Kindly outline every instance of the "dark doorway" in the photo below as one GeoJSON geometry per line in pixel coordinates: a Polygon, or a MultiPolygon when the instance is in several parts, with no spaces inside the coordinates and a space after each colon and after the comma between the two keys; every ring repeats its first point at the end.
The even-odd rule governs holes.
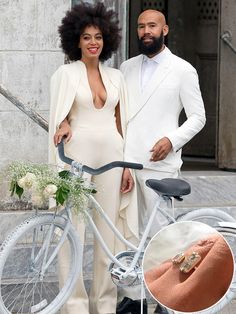
{"type": "MultiPolygon", "coordinates": [[[[150,8],[162,11],[166,16],[170,29],[167,45],[171,50],[174,53],[188,61],[198,70],[200,85],[206,109],[207,121],[206,125],[202,131],[183,148],[183,156],[195,159],[205,159],[214,165],[216,159],[217,129],[217,71],[218,49],[218,31],[219,9],[219,0],[182,0],[170,1],[166,0],[148,1],[139,0],[135,1],[130,0],[130,32],[129,55],[131,57],[138,54],[136,28],[138,16],[142,10],[150,8]]],[[[185,118],[182,113],[180,124],[185,118]]]]}

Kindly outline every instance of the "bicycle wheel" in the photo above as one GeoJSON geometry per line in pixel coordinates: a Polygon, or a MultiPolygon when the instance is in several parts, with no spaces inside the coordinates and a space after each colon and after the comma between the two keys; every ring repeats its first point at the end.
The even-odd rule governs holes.
{"type": "Polygon", "coordinates": [[[199,208],[201,209],[196,209],[189,212],[179,217],[177,217],[177,221],[197,221],[202,222],[209,225],[213,227],[215,226],[217,222],[224,221],[231,222],[235,222],[235,220],[233,217],[219,209],[211,208],[199,208]]]}
{"type": "Polygon", "coordinates": [[[43,214],[28,219],[18,226],[7,238],[2,245],[0,255],[0,277],[1,281],[0,290],[0,313],[3,314],[26,314],[30,313],[51,314],[56,313],[69,297],[72,291],[79,274],[81,260],[80,253],[79,238],[72,225],[68,225],[68,233],[65,232],[66,224],[67,220],[63,217],[52,214],[43,214]],[[68,263],[65,265],[57,262],[62,254],[66,254],[68,263]],[[58,282],[58,272],[63,278],[63,285],[60,280],[60,289],[58,282]]]}

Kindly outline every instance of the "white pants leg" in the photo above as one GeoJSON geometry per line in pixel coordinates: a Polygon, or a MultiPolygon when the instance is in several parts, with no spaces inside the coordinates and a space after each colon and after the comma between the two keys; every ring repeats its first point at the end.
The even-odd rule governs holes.
{"type": "MultiPolygon", "coordinates": [[[[94,274],[92,285],[90,292],[90,314],[116,314],[117,294],[117,287],[112,281],[110,274],[108,270],[111,261],[104,252],[97,240],[95,238],[94,243],[94,261],[93,276],[94,274]]],[[[120,185],[123,168],[117,168],[95,177],[95,183],[99,192],[96,194],[96,199],[114,224],[116,225],[118,218],[118,212],[120,205],[120,185]]],[[[110,249],[113,254],[115,253],[115,238],[114,234],[107,225],[99,213],[95,212],[94,219],[96,225],[109,249],[110,249]]]]}
{"type": "MultiPolygon", "coordinates": [[[[157,200],[159,196],[153,190],[146,186],[145,182],[149,179],[155,179],[160,180],[166,178],[174,178],[178,177],[178,171],[173,173],[156,171],[147,169],[140,170],[136,170],[135,172],[137,184],[138,205],[139,221],[139,234],[141,238],[145,228],[148,220],[151,214],[157,200]]],[[[135,286],[133,287],[121,289],[119,296],[120,298],[125,296],[130,298],[134,300],[140,299],[141,293],[141,286],[135,286]]],[[[153,222],[149,235],[151,237],[155,235],[167,222],[165,218],[161,213],[156,215],[153,222]]],[[[161,203],[161,207],[166,205],[161,203]]]]}
{"type": "MultiPolygon", "coordinates": [[[[139,218],[139,230],[140,238],[143,233],[149,218],[156,203],[159,195],[150,188],[146,186],[145,182],[149,179],[153,179],[160,180],[164,178],[175,178],[178,176],[178,172],[171,173],[169,172],[165,172],[155,171],[147,169],[143,169],[145,170],[135,172],[137,181],[138,206],[139,218]]],[[[152,238],[167,222],[165,218],[160,212],[155,217],[149,234],[152,238]]],[[[162,207],[166,205],[161,203],[162,207]]]]}
{"type": "MultiPolygon", "coordinates": [[[[61,310],[61,314],[78,314],[78,309],[81,314],[90,314],[89,307],[89,301],[87,293],[85,287],[83,277],[83,265],[81,265],[80,273],[79,278],[72,294],[66,303],[61,310]]],[[[59,262],[59,283],[63,283],[66,275],[66,268],[68,264],[67,253],[67,247],[62,247],[64,248],[60,251],[59,262]]],[[[85,237],[85,230],[86,226],[84,222],[75,215],[77,214],[72,213],[73,225],[78,233],[83,248],[85,237]]],[[[91,180],[91,176],[85,173],[84,177],[89,181],[91,180]]],[[[83,251],[81,253],[83,256],[83,251]]]]}
{"type": "MultiPolygon", "coordinates": [[[[63,307],[61,311],[61,314],[78,314],[78,309],[80,309],[80,313],[83,314],[89,314],[89,305],[87,292],[86,292],[83,279],[83,273],[82,268],[81,266],[79,278],[77,282],[73,292],[71,296],[63,307]]],[[[60,266],[59,282],[63,282],[64,275],[63,268],[63,264],[68,265],[67,258],[66,248],[63,248],[60,259],[60,266]]],[[[81,223],[74,223],[75,228],[76,226],[77,231],[79,234],[81,242],[84,243],[85,225],[82,221],[81,223]]],[[[83,254],[83,252],[80,253],[83,254]]]]}

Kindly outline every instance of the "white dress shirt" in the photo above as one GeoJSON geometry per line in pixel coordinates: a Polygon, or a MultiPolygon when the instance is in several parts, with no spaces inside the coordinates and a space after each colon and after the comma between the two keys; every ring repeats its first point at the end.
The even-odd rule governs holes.
{"type": "Polygon", "coordinates": [[[142,66],[141,73],[141,88],[142,92],[143,92],[147,84],[150,80],[153,74],[161,63],[167,58],[167,49],[163,49],[161,52],[154,56],[155,57],[150,58],[144,55],[143,56],[142,66]]]}

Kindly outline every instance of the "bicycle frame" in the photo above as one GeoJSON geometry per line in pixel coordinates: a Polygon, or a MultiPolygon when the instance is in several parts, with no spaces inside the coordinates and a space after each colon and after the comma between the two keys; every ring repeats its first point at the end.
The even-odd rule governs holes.
{"type": "MultiPolygon", "coordinates": [[[[94,222],[87,208],[83,211],[92,229],[94,235],[97,239],[104,251],[112,262],[116,265],[122,268],[124,271],[122,275],[124,279],[131,271],[134,271],[136,265],[142,254],[144,250],[145,244],[149,234],[150,229],[155,217],[159,211],[164,216],[165,216],[169,223],[174,223],[176,220],[171,216],[162,208],[160,206],[161,201],[167,199],[161,196],[157,200],[157,201],[153,209],[143,234],[138,245],[137,246],[133,245],[130,241],[126,240],[124,237],[115,226],[110,219],[103,209],[93,196],[89,194],[88,201],[90,201],[94,207],[106,222],[109,227],[115,235],[122,243],[126,245],[128,249],[133,250],[135,253],[133,259],[131,263],[128,267],[120,262],[112,253],[106,244],[94,222]]],[[[42,265],[41,272],[41,276],[43,276],[45,271],[49,267],[57,253],[63,244],[71,224],[72,218],[72,210],[70,206],[66,206],[55,215],[63,216],[64,214],[67,218],[66,225],[61,237],[60,241],[57,245],[54,251],[50,256],[49,260],[47,261],[48,250],[48,246],[50,242],[53,231],[54,226],[53,221],[43,245],[39,252],[38,252],[35,257],[33,249],[31,258],[32,260],[32,264],[36,263],[40,256],[44,255],[44,261],[42,265]]]]}
{"type": "MultiPolygon", "coordinates": [[[[91,202],[95,208],[106,222],[109,227],[118,239],[127,246],[130,250],[136,251],[134,257],[129,267],[124,265],[113,255],[111,251],[107,246],[100,233],[87,209],[84,212],[86,216],[94,234],[97,239],[102,247],[104,251],[110,259],[112,261],[118,266],[130,271],[134,269],[144,249],[145,244],[153,222],[156,215],[157,215],[158,211],[162,213],[167,219],[171,224],[177,221],[171,216],[163,209],[160,206],[160,204],[163,199],[166,200],[164,197],[160,196],[157,201],[153,209],[143,234],[138,246],[133,245],[131,242],[127,241],[124,237],[115,226],[110,219],[103,209],[93,196],[89,195],[88,197],[91,202]]],[[[124,275],[125,277],[125,272],[124,275]]]]}

